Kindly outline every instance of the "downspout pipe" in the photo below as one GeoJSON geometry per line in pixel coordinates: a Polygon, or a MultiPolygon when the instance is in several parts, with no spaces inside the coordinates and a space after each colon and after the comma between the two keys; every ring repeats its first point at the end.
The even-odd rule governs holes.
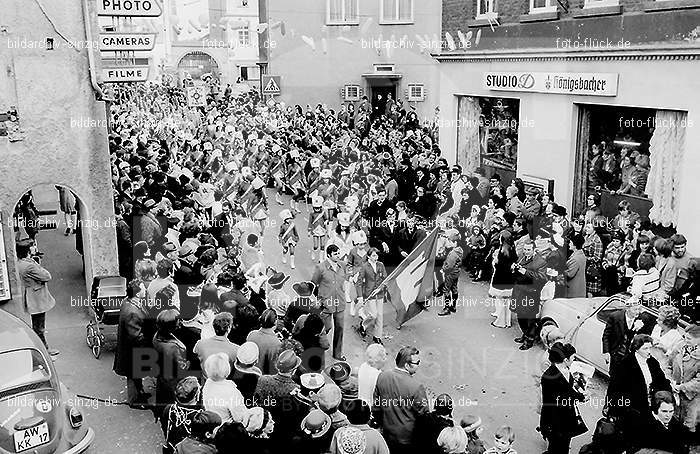
{"type": "Polygon", "coordinates": [[[85,32],[86,38],[88,59],[91,84],[96,95],[98,101],[114,101],[107,97],[97,80],[96,69],[92,46],[93,39],[90,14],[89,13],[88,0],[82,0],[82,7],[84,19],[85,32]]]}

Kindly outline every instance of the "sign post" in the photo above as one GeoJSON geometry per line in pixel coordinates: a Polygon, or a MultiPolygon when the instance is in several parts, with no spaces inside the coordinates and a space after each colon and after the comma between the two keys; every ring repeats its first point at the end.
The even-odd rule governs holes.
{"type": "Polygon", "coordinates": [[[155,45],[156,35],[155,33],[105,33],[100,34],[99,47],[100,51],[152,51],[155,45]]]}
{"type": "Polygon", "coordinates": [[[149,66],[119,66],[121,67],[102,68],[102,78],[105,83],[134,82],[142,82],[148,80],[149,66]]]}
{"type": "Polygon", "coordinates": [[[264,95],[279,95],[281,92],[281,76],[277,75],[270,75],[266,74],[262,76],[262,84],[263,88],[262,93],[264,95]]]}
{"type": "Polygon", "coordinates": [[[140,17],[159,17],[162,13],[161,5],[155,0],[97,0],[97,16],[140,17]]]}

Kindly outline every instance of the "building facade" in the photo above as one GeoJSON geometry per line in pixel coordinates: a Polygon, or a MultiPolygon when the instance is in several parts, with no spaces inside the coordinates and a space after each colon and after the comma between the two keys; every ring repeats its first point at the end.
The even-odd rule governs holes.
{"type": "MultiPolygon", "coordinates": [[[[169,0],[161,2],[163,14],[159,17],[149,18],[119,18],[101,17],[100,22],[102,30],[138,33],[155,33],[155,46],[152,51],[131,53],[128,57],[133,57],[136,64],[149,66],[149,80],[157,80],[164,74],[172,75],[181,81],[188,75],[195,79],[210,72],[224,83],[248,82],[254,85],[259,81],[258,52],[258,0],[169,0]]],[[[125,58],[123,53],[103,53],[103,59],[125,58]]]]}
{"type": "Polygon", "coordinates": [[[96,81],[99,70],[99,55],[89,43],[94,41],[92,30],[97,30],[94,2],[65,0],[43,3],[43,10],[37,3],[20,0],[3,0],[0,22],[0,120],[7,120],[6,111],[12,110],[11,121],[3,121],[5,133],[0,133],[0,214],[2,220],[0,262],[0,307],[18,315],[23,316],[21,287],[16,268],[15,237],[12,219],[16,204],[26,192],[40,185],[62,185],[75,193],[81,220],[95,228],[82,228],[82,240],[86,285],[91,283],[94,274],[116,274],[118,267],[105,102],[100,101],[102,90],[96,81]]]}
{"type": "Polygon", "coordinates": [[[260,20],[269,23],[268,73],[281,76],[281,99],[292,105],[298,104],[304,107],[308,104],[324,103],[336,110],[339,104],[357,102],[365,95],[376,106],[381,107],[390,94],[392,98],[404,100],[405,108],[414,107],[420,118],[431,118],[438,103],[438,84],[437,63],[431,56],[432,51],[439,47],[440,14],[441,2],[408,0],[267,0],[267,17],[260,20]]]}
{"type": "Polygon", "coordinates": [[[575,214],[583,211],[589,195],[599,196],[604,216],[614,216],[620,199],[630,200],[635,210],[655,223],[676,228],[687,236],[696,252],[700,235],[699,210],[694,198],[699,192],[700,155],[694,151],[700,141],[700,80],[698,76],[700,48],[700,3],[696,0],[667,0],[649,1],[623,0],[481,0],[475,1],[443,0],[443,37],[453,44],[437,57],[440,62],[441,148],[469,171],[481,167],[489,175],[497,173],[506,181],[517,176],[552,193],[554,199],[575,214]],[[631,164],[623,156],[632,155],[637,175],[649,174],[646,185],[624,186],[621,166],[631,164]],[[603,155],[618,173],[602,173],[598,167],[603,155]]]}

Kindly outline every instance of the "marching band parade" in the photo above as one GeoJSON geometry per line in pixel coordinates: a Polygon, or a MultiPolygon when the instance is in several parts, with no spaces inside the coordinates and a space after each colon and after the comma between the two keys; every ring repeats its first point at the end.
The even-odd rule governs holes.
{"type": "Polygon", "coordinates": [[[636,3],[587,0],[578,5],[536,1],[520,5],[489,1],[472,3],[383,0],[364,12],[370,0],[329,0],[320,8],[302,0],[82,0],[76,1],[0,0],[0,65],[0,453],[325,454],[692,454],[700,451],[700,261],[691,251],[697,244],[693,172],[699,168],[692,149],[694,80],[687,83],[684,109],[629,99],[631,87],[652,94],[657,86],[644,67],[625,73],[618,60],[655,67],[663,59],[671,79],[697,58],[697,0],[636,3]],[[617,51],[560,46],[576,35],[591,47],[590,35],[620,27],[617,51]],[[192,45],[233,38],[237,46],[200,51],[192,45]],[[665,54],[669,38],[683,43],[681,51],[665,54]],[[420,49],[411,47],[404,27],[414,30],[420,49]],[[683,9],[684,20],[664,19],[676,9],[683,9]],[[547,72],[536,69],[550,60],[558,63],[547,72]],[[538,35],[550,29],[552,45],[538,35]]]}

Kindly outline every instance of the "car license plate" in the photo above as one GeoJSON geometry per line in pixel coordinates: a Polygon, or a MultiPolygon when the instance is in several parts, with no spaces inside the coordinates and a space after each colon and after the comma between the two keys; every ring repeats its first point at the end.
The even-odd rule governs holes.
{"type": "Polygon", "coordinates": [[[40,425],[14,432],[15,451],[20,452],[49,442],[50,440],[48,424],[45,422],[40,425]]]}

